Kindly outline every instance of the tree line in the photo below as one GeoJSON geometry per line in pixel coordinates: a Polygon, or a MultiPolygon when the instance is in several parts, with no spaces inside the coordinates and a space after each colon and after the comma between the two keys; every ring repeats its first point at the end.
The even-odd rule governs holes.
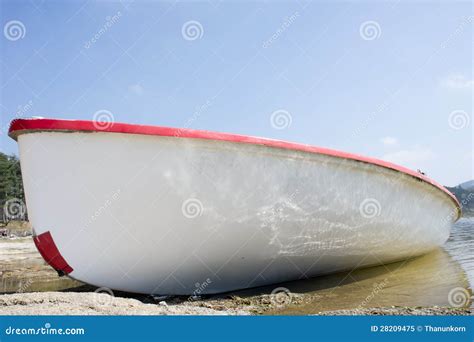
{"type": "Polygon", "coordinates": [[[0,218],[1,223],[5,224],[13,220],[26,220],[27,218],[24,192],[19,159],[14,155],[7,155],[0,152],[0,203],[1,207],[0,218]]]}

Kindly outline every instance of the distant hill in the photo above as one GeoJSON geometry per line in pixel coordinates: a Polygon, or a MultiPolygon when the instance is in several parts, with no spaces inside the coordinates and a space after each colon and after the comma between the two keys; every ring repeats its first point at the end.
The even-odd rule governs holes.
{"type": "Polygon", "coordinates": [[[465,182],[458,185],[460,187],[465,190],[474,190],[474,180],[470,180],[470,181],[465,182]]]}
{"type": "Polygon", "coordinates": [[[463,211],[463,216],[474,216],[474,180],[470,180],[472,181],[465,182],[455,187],[445,187],[454,194],[460,203],[462,207],[463,211]]]}

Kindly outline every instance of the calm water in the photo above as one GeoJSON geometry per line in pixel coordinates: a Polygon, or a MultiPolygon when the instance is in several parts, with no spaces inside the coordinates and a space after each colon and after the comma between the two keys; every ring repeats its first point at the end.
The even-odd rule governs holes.
{"type": "Polygon", "coordinates": [[[26,238],[12,239],[0,239],[0,293],[30,292],[41,291],[55,291],[76,286],[80,283],[67,277],[58,277],[57,272],[47,265],[36,249],[31,237],[26,238]]]}
{"type": "MultiPolygon", "coordinates": [[[[452,231],[451,236],[444,246],[426,255],[405,261],[391,264],[309,279],[285,283],[263,288],[239,291],[240,296],[251,296],[261,293],[268,293],[278,286],[287,288],[292,294],[285,304],[269,313],[274,314],[310,314],[322,311],[343,309],[400,306],[452,306],[450,299],[450,292],[459,288],[472,290],[474,282],[474,218],[463,218],[457,222],[452,231]]],[[[472,306],[472,301],[466,296],[465,306],[472,306]]]]}
{"type": "Polygon", "coordinates": [[[459,262],[465,271],[472,287],[474,284],[474,217],[470,218],[461,218],[456,224],[450,238],[445,245],[444,248],[455,260],[459,262]]]}

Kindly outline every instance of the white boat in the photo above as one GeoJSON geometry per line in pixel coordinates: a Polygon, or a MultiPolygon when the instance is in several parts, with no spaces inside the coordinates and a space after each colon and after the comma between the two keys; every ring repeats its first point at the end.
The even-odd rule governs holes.
{"type": "Polygon", "coordinates": [[[420,173],[383,161],[322,148],[261,138],[194,130],[100,122],[45,119],[18,119],[11,123],[9,135],[18,142],[29,217],[34,229],[35,243],[46,261],[59,272],[86,283],[117,290],[150,294],[195,294],[216,293],[298,279],[410,258],[430,251],[446,242],[452,225],[460,216],[460,205],[449,191],[420,173]]]}

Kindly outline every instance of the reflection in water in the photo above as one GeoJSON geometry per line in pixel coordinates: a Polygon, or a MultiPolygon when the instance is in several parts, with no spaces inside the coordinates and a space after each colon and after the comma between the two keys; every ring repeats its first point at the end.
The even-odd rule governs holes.
{"type": "Polygon", "coordinates": [[[35,247],[31,237],[27,238],[11,239],[0,239],[0,293],[15,293],[45,291],[55,291],[66,288],[76,286],[80,283],[67,277],[58,277],[57,272],[47,265],[35,247]]]}
{"type": "Polygon", "coordinates": [[[279,314],[309,314],[329,310],[378,307],[403,306],[452,306],[449,301],[449,294],[452,289],[459,287],[468,289],[468,283],[464,271],[452,257],[441,248],[431,253],[406,261],[375,267],[361,269],[348,273],[342,273],[300,281],[286,283],[279,285],[287,288],[294,294],[304,293],[306,298],[304,302],[297,305],[288,305],[272,313],[279,314]]]}
{"type": "Polygon", "coordinates": [[[395,263],[313,278],[253,289],[239,291],[235,294],[243,297],[268,294],[277,287],[287,288],[295,296],[288,298],[289,305],[284,305],[266,314],[311,314],[323,311],[346,309],[379,307],[402,306],[412,307],[419,306],[445,306],[450,307],[461,304],[461,306],[472,306],[471,292],[470,288],[474,281],[474,218],[463,218],[457,222],[451,233],[450,239],[443,247],[423,256],[395,263]],[[455,298],[452,292],[455,288],[457,294],[461,293],[462,303],[459,302],[460,297],[455,298]]]}
{"type": "Polygon", "coordinates": [[[474,285],[474,217],[469,218],[462,218],[456,223],[451,235],[444,247],[454,259],[460,263],[467,274],[471,286],[474,285]]]}

